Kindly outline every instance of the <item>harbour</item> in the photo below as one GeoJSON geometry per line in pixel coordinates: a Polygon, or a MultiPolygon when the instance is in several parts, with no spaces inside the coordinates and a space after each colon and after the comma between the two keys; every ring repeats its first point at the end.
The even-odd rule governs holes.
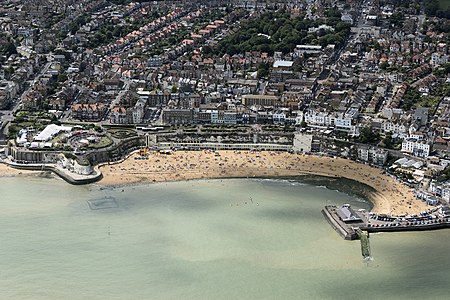
{"type": "Polygon", "coordinates": [[[369,213],[363,210],[356,212],[348,205],[344,204],[343,206],[339,207],[332,205],[325,206],[322,212],[326,219],[337,232],[346,240],[352,240],[359,239],[358,230],[365,231],[369,233],[386,232],[419,231],[436,230],[441,229],[450,228],[450,209],[446,206],[439,206],[417,215],[407,216],[391,216],[383,214],[379,214],[369,213]]]}

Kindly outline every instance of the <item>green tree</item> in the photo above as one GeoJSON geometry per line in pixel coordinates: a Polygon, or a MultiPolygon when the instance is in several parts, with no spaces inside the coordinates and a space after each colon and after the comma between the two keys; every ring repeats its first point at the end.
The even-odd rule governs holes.
{"type": "Polygon", "coordinates": [[[257,69],[257,78],[259,79],[265,77],[269,75],[269,66],[266,62],[265,64],[261,63],[259,63],[257,69]]]}
{"type": "Polygon", "coordinates": [[[403,95],[403,100],[400,107],[401,108],[405,110],[409,110],[415,106],[416,104],[420,102],[421,95],[420,95],[419,91],[415,88],[410,87],[405,93],[404,97],[403,95]]]}
{"type": "Polygon", "coordinates": [[[392,137],[392,133],[391,132],[387,132],[385,136],[381,142],[381,146],[382,146],[389,149],[393,149],[394,142],[392,137]]]}
{"type": "Polygon", "coordinates": [[[58,76],[58,82],[65,82],[68,78],[68,76],[64,73],[59,73],[58,76]]]}
{"type": "Polygon", "coordinates": [[[202,47],[202,52],[204,55],[208,55],[212,53],[213,50],[212,50],[211,46],[207,45],[206,45],[202,47]]]}
{"type": "Polygon", "coordinates": [[[17,54],[17,51],[14,43],[10,41],[10,43],[9,41],[5,47],[5,53],[8,55],[17,54]]]}
{"type": "Polygon", "coordinates": [[[378,142],[380,138],[379,135],[379,134],[373,132],[373,131],[371,127],[363,127],[360,131],[359,142],[366,144],[373,144],[378,142]]]}
{"type": "Polygon", "coordinates": [[[389,66],[388,62],[385,61],[380,64],[380,68],[383,70],[386,70],[389,66]]]}

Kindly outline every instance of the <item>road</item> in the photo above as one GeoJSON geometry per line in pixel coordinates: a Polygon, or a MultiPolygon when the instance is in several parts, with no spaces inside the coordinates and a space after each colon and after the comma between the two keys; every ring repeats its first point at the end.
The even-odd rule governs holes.
{"type": "Polygon", "coordinates": [[[116,106],[118,106],[120,103],[120,101],[124,95],[128,92],[130,85],[130,81],[126,79],[122,90],[120,90],[120,91],[116,97],[111,103],[110,106],[110,110],[116,106]]]}
{"type": "MultiPolygon", "coordinates": [[[[31,83],[30,85],[20,96],[13,100],[13,104],[11,108],[7,110],[0,111],[1,119],[1,124],[0,128],[3,134],[7,137],[10,122],[15,119],[14,115],[16,111],[20,109],[22,102],[22,97],[31,91],[34,85],[49,69],[51,65],[51,62],[47,62],[41,70],[35,77],[34,79],[30,81],[31,83]]],[[[51,53],[46,56],[51,58],[52,54],[51,53]]]]}

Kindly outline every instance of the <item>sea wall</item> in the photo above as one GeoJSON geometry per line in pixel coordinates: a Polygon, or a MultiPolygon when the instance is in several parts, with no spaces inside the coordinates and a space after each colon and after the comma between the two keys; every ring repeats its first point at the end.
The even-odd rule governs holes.
{"type": "Polygon", "coordinates": [[[95,151],[92,151],[86,154],[86,158],[94,165],[101,163],[115,161],[122,159],[126,155],[140,147],[145,146],[145,137],[133,137],[128,139],[120,141],[118,144],[104,149],[100,149],[95,151]]]}
{"type": "Polygon", "coordinates": [[[63,179],[67,182],[74,185],[80,185],[92,183],[99,181],[102,177],[101,173],[97,167],[94,167],[94,174],[87,176],[82,176],[75,174],[72,175],[57,168],[57,167],[50,165],[24,164],[8,164],[11,168],[26,170],[45,171],[49,171],[54,173],[63,179]]]}
{"type": "Polygon", "coordinates": [[[322,213],[330,224],[344,239],[349,240],[354,240],[358,238],[357,233],[351,227],[346,225],[341,222],[335,212],[331,211],[334,208],[331,206],[326,206],[323,210],[322,208],[322,213]]]}

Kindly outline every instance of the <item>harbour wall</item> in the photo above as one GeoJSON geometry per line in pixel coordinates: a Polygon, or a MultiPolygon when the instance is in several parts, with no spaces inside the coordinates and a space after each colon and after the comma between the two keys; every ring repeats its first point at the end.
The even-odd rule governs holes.
{"type": "Polygon", "coordinates": [[[79,175],[80,178],[76,178],[64,172],[53,166],[49,165],[42,165],[30,164],[26,165],[18,164],[8,164],[11,168],[26,170],[45,171],[49,171],[54,173],[67,182],[74,185],[80,185],[92,183],[99,181],[102,177],[101,173],[97,167],[94,167],[94,174],[87,176],[83,176],[79,175]]]}
{"type": "Polygon", "coordinates": [[[342,222],[336,214],[335,212],[331,211],[332,207],[330,206],[326,206],[323,210],[322,208],[322,213],[330,224],[344,239],[349,240],[353,240],[358,239],[358,236],[355,230],[350,226],[342,222]]]}
{"type": "Polygon", "coordinates": [[[450,228],[450,221],[443,221],[439,223],[428,224],[418,225],[399,226],[389,227],[374,227],[360,226],[361,230],[365,230],[371,233],[382,232],[392,232],[413,231],[423,231],[436,230],[450,228]]]}
{"type": "Polygon", "coordinates": [[[353,223],[347,223],[341,220],[336,211],[336,206],[325,206],[322,212],[326,219],[339,234],[347,240],[359,239],[357,232],[359,230],[366,231],[370,233],[385,232],[421,231],[436,230],[450,228],[450,217],[443,217],[425,221],[425,224],[406,224],[386,222],[369,223],[364,217],[361,222],[353,223]]]}

